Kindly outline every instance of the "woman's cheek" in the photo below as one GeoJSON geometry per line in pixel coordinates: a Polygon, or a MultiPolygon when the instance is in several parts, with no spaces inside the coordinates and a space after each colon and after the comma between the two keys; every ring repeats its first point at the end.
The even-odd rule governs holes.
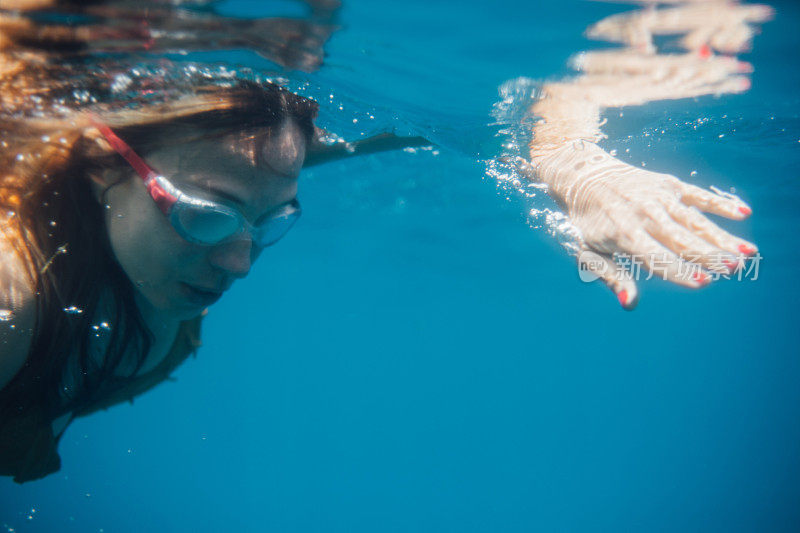
{"type": "Polygon", "coordinates": [[[142,191],[134,187],[135,183],[129,181],[109,191],[106,213],[106,219],[110,243],[117,260],[131,281],[138,286],[155,283],[160,276],[158,271],[163,269],[165,259],[172,254],[173,243],[166,241],[163,224],[166,219],[147,196],[143,196],[142,191]]]}

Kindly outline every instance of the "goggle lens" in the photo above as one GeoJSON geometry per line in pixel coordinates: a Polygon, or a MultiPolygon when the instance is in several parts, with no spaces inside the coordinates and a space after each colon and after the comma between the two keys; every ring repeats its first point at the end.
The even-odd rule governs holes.
{"type": "Polygon", "coordinates": [[[265,247],[270,246],[282,238],[291,228],[300,216],[301,212],[299,206],[287,206],[279,213],[275,215],[265,222],[257,227],[252,239],[261,247],[265,247]]]}
{"type": "Polygon", "coordinates": [[[187,235],[197,242],[205,244],[216,244],[237,233],[241,227],[237,218],[228,213],[194,207],[180,210],[178,214],[178,221],[187,235]]]}
{"type": "MultiPolygon", "coordinates": [[[[193,205],[179,208],[176,214],[178,228],[185,238],[197,243],[209,245],[216,245],[237,234],[243,230],[243,220],[231,213],[202,206],[193,205]]],[[[272,245],[282,238],[291,228],[302,213],[299,204],[295,203],[282,207],[282,210],[275,214],[256,227],[250,228],[252,238],[255,245],[263,248],[272,245]]]]}

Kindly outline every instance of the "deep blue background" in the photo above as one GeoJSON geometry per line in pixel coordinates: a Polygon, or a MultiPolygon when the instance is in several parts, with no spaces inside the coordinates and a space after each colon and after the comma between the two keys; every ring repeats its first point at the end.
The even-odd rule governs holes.
{"type": "MultiPolygon", "coordinates": [[[[61,443],[62,472],[22,487],[0,479],[0,522],[19,531],[173,531],[386,532],[659,531],[795,531],[800,529],[800,361],[796,279],[800,149],[798,5],[785,1],[743,58],[754,63],[753,89],[744,95],[655,104],[610,121],[608,147],[618,147],[621,157],[685,179],[737,190],[755,209],[750,221],[721,225],[757,243],[763,256],[758,280],[720,282],[696,293],[653,280],[642,285],[639,309],[626,314],[603,286],[579,282],[573,262],[549,236],[525,223],[526,202],[505,199],[482,173],[498,144],[489,114],[502,81],[520,76],[544,79],[566,75],[566,59],[578,50],[606,45],[581,38],[587,24],[628,7],[574,0],[553,3],[413,0],[393,3],[347,0],[324,69],[310,77],[310,91],[326,95],[319,123],[351,136],[389,126],[429,135],[443,145],[437,152],[391,153],[314,168],[303,177],[304,218],[286,241],[266,252],[250,276],[213,308],[204,324],[204,348],[177,372],[178,383],[168,383],[134,402],[74,423],[61,443]],[[709,121],[697,131],[680,125],[702,117],[709,121]]],[[[271,3],[232,0],[223,5],[229,13],[264,15],[276,12],[271,3]]],[[[240,52],[237,56],[259,67],[265,62],[240,52]]]]}

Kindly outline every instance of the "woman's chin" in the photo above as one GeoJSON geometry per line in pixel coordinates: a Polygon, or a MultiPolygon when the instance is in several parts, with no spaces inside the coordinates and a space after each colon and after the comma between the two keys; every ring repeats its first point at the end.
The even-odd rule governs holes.
{"type": "Polygon", "coordinates": [[[192,319],[202,314],[204,310],[220,299],[221,294],[210,294],[186,284],[178,282],[173,290],[167,291],[159,291],[155,294],[150,295],[139,292],[137,300],[142,313],[152,316],[158,316],[160,321],[183,321],[192,319]]]}

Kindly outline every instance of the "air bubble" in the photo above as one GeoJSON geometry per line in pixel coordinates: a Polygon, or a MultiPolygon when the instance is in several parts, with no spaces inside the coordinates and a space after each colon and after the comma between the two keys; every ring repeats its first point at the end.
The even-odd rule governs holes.
{"type": "Polygon", "coordinates": [[[100,337],[101,333],[110,331],[110,326],[108,322],[104,321],[98,324],[93,324],[91,327],[94,332],[96,337],[100,337]]]}
{"type": "Polygon", "coordinates": [[[119,93],[125,90],[129,87],[133,80],[128,76],[124,74],[120,74],[115,76],[114,80],[111,85],[111,91],[115,93],[119,93]]]}

